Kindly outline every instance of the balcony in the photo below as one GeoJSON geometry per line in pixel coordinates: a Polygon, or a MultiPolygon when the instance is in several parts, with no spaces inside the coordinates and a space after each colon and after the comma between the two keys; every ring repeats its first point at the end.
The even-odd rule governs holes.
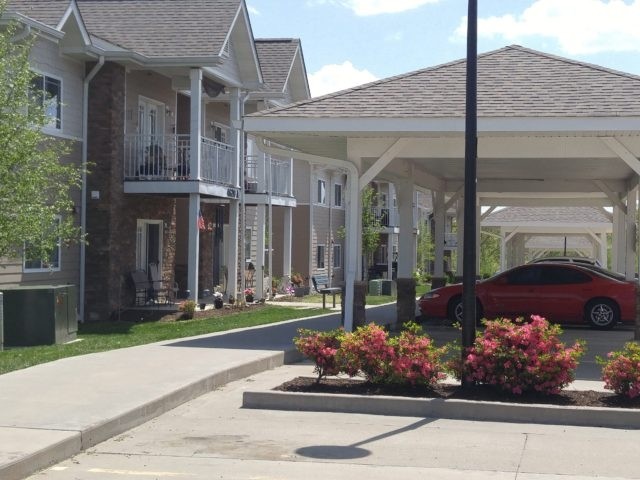
{"type": "Polygon", "coordinates": [[[291,174],[292,164],[291,160],[281,160],[273,158],[269,162],[268,157],[251,155],[247,157],[245,161],[245,193],[249,195],[246,200],[250,203],[263,204],[269,203],[269,196],[271,196],[271,201],[273,205],[290,206],[295,206],[295,201],[292,197],[292,178],[291,174]],[[271,174],[269,178],[269,164],[270,163],[271,174]]]}
{"type": "MultiPolygon", "coordinates": [[[[233,189],[234,171],[233,165],[235,160],[233,147],[201,136],[201,156],[199,177],[192,178],[190,170],[190,134],[181,135],[173,134],[171,135],[126,135],[124,139],[124,183],[130,187],[124,190],[133,193],[187,193],[193,189],[180,188],[176,186],[193,180],[216,185],[223,188],[218,190],[223,193],[210,192],[215,195],[237,197],[237,192],[231,194],[225,193],[233,189]],[[132,186],[129,182],[154,182],[154,187],[143,188],[132,186]],[[163,187],[159,186],[158,182],[163,183],[163,187]]],[[[205,190],[197,189],[201,193],[210,193],[205,190]]]]}

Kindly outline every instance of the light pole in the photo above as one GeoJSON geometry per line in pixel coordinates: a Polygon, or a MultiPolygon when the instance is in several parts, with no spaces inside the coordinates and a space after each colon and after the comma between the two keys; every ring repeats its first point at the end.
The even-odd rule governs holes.
{"type": "MultiPolygon", "coordinates": [[[[465,132],[465,162],[464,185],[464,233],[463,256],[463,311],[462,334],[462,353],[463,359],[467,348],[473,345],[475,338],[476,316],[476,298],[475,294],[476,280],[476,228],[477,158],[477,0],[468,0],[468,7],[467,50],[466,69],[466,109],[465,132]]],[[[474,383],[462,379],[462,387],[469,388],[474,383]]]]}

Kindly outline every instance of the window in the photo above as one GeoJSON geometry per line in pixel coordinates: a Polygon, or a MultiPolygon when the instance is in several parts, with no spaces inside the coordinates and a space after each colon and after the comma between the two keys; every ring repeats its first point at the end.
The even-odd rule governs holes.
{"type": "Polygon", "coordinates": [[[213,138],[218,142],[226,144],[230,135],[230,130],[227,126],[214,122],[212,122],[211,126],[213,134],[213,138]]]}
{"type": "Polygon", "coordinates": [[[251,262],[252,238],[252,228],[248,227],[245,230],[244,249],[245,247],[245,262],[251,262]]]}
{"type": "Polygon", "coordinates": [[[333,244],[333,268],[341,268],[342,266],[342,262],[341,245],[337,244],[333,244]]]}
{"type": "MultiPolygon", "coordinates": [[[[41,259],[33,246],[28,243],[25,244],[24,249],[24,259],[23,272],[60,271],[61,245],[60,239],[58,239],[56,246],[53,250],[49,259],[41,259]]],[[[58,217],[55,221],[56,226],[60,226],[60,218],[58,217]]]]}
{"type": "Polygon", "coordinates": [[[343,206],[342,205],[342,185],[340,184],[334,184],[334,206],[339,207],[343,206]]]}
{"type": "Polygon", "coordinates": [[[322,205],[326,204],[326,181],[324,180],[320,180],[320,178],[317,182],[317,203],[322,205]]]}
{"type": "Polygon", "coordinates": [[[316,260],[316,267],[319,269],[324,269],[325,267],[325,246],[323,245],[317,245],[316,260]]]}
{"type": "Polygon", "coordinates": [[[32,79],[31,86],[31,94],[35,101],[43,106],[44,113],[48,120],[45,126],[50,128],[61,129],[61,99],[62,93],[61,80],[42,74],[38,74],[32,79]]]}

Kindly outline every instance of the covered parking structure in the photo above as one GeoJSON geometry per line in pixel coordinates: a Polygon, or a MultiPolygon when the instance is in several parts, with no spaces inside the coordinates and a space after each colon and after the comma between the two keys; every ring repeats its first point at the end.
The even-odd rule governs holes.
{"type": "MultiPolygon", "coordinates": [[[[514,206],[579,206],[612,207],[614,269],[633,279],[635,268],[636,210],[640,163],[640,77],[513,45],[478,56],[478,145],[477,222],[481,217],[481,207],[514,206]]],[[[435,283],[443,282],[444,218],[446,210],[457,202],[459,232],[463,231],[462,201],[464,177],[465,60],[459,60],[286,106],[245,116],[245,129],[263,139],[263,148],[267,153],[292,155],[304,161],[341,167],[348,174],[345,305],[354,304],[354,283],[360,279],[359,191],[376,177],[396,183],[400,221],[398,268],[398,321],[413,317],[415,309],[415,284],[411,276],[415,263],[416,240],[412,225],[413,189],[429,189],[435,193],[435,283]]],[[[348,308],[345,314],[345,328],[353,327],[353,314],[348,308]]],[[[460,233],[458,259],[463,253],[460,233]]]]}

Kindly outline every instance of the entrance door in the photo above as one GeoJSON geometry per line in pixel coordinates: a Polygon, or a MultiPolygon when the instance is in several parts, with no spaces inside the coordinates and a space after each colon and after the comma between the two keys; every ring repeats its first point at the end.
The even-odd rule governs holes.
{"type": "Polygon", "coordinates": [[[136,261],[136,268],[141,269],[148,273],[150,263],[157,263],[160,271],[162,271],[162,236],[163,224],[161,220],[153,220],[139,219],[137,222],[136,261]]]}
{"type": "Polygon", "coordinates": [[[147,164],[147,169],[151,169],[156,171],[160,169],[163,155],[164,143],[163,132],[164,134],[164,104],[152,100],[144,97],[139,97],[138,124],[139,143],[138,144],[138,155],[141,164],[147,164]]]}

